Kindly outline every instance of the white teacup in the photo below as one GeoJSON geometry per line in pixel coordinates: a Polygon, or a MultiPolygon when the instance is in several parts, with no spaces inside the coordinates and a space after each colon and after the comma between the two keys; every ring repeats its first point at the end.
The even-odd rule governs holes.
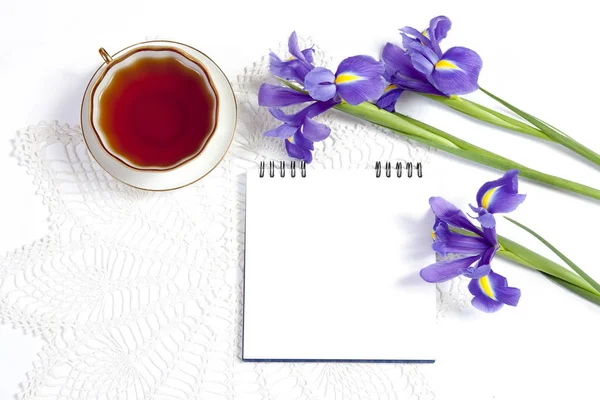
{"type": "Polygon", "coordinates": [[[124,49],[111,56],[103,49],[99,51],[105,62],[96,72],[90,81],[83,98],[81,110],[81,124],[85,141],[92,155],[105,170],[116,178],[127,184],[141,189],[154,190],[168,190],[185,186],[200,179],[211,171],[219,163],[226,153],[233,138],[237,115],[236,102],[231,85],[219,67],[209,58],[198,50],[180,43],[165,41],[151,41],[137,44],[124,49]],[[218,100],[215,117],[216,123],[208,142],[170,165],[138,165],[111,145],[107,133],[103,131],[101,122],[102,112],[100,98],[110,85],[113,78],[122,68],[126,68],[141,58],[173,58],[189,69],[201,70],[208,78],[218,100]]]}

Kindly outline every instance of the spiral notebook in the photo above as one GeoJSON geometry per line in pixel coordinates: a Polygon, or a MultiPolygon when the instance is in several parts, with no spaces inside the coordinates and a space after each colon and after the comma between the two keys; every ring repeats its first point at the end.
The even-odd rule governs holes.
{"type": "Polygon", "coordinates": [[[248,172],[246,190],[246,221],[242,360],[250,361],[434,362],[434,335],[436,312],[435,286],[422,281],[419,274],[421,268],[436,261],[430,243],[433,220],[427,202],[435,188],[435,180],[417,163],[378,163],[373,168],[358,170],[314,170],[304,164],[270,162],[248,172]]]}

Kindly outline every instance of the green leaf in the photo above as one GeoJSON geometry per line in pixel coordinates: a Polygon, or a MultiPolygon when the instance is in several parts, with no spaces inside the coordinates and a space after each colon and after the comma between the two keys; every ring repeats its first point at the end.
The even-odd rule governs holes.
{"type": "Polygon", "coordinates": [[[577,295],[581,296],[594,303],[600,305],[600,295],[591,292],[569,282],[552,275],[548,273],[542,271],[541,269],[537,268],[518,256],[511,252],[504,250],[498,251],[498,256],[508,259],[528,268],[535,269],[543,275],[557,284],[572,292],[577,295]]]}
{"type": "Polygon", "coordinates": [[[579,287],[548,274],[543,274],[548,278],[557,284],[574,293],[600,306],[600,295],[594,294],[582,289],[579,287]]]}
{"type": "Polygon", "coordinates": [[[544,257],[513,241],[498,234],[498,241],[502,248],[498,251],[498,255],[504,258],[519,262],[513,258],[517,257],[520,260],[524,260],[526,264],[523,265],[549,274],[573,284],[594,294],[599,294],[589,283],[573,272],[557,263],[544,257]]]}
{"type": "Polygon", "coordinates": [[[572,138],[543,121],[534,116],[523,111],[514,106],[484,89],[480,87],[480,90],[490,97],[503,105],[529,122],[555,141],[577,153],[598,165],[600,165],[600,155],[576,141],[572,138]]]}
{"type": "Polygon", "coordinates": [[[546,240],[538,234],[529,228],[518,222],[510,218],[505,216],[504,218],[522,229],[526,231],[535,237],[552,251],[568,265],[580,276],[587,282],[600,294],[600,285],[573,262],[567,257],[546,240]]]}
{"type": "Polygon", "coordinates": [[[503,248],[497,251],[497,256],[513,261],[523,266],[551,275],[568,282],[582,289],[594,294],[598,294],[595,289],[579,276],[566,268],[528,249],[518,250],[510,246],[506,247],[507,238],[500,244],[503,248]]]}
{"type": "Polygon", "coordinates": [[[449,97],[426,94],[421,94],[424,96],[449,107],[464,114],[474,118],[503,128],[522,133],[541,139],[549,141],[554,141],[540,130],[530,125],[494,110],[464,98],[455,96],[449,97]]]}
{"type": "MultiPolygon", "coordinates": [[[[499,250],[497,254],[498,256],[515,262],[525,267],[537,270],[540,273],[555,283],[576,294],[596,304],[600,305],[600,295],[595,292],[591,292],[563,279],[557,277],[556,275],[570,276],[575,278],[579,278],[578,276],[557,264],[539,255],[537,256],[541,259],[544,259],[548,262],[547,265],[534,265],[508,250],[499,250]],[[548,270],[553,270],[553,273],[543,272],[548,270]]],[[[587,283],[584,280],[583,283],[587,283]]]]}

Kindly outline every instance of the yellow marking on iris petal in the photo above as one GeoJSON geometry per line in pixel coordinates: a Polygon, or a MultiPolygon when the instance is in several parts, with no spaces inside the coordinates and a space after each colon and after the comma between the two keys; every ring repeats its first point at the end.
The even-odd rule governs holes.
{"type": "Polygon", "coordinates": [[[288,59],[288,61],[294,60],[294,56],[290,56],[288,59]]]}
{"type": "Polygon", "coordinates": [[[451,61],[442,59],[435,64],[435,68],[440,69],[438,68],[445,69],[451,69],[455,70],[460,68],[458,67],[452,62],[451,61]]]}
{"type": "Polygon", "coordinates": [[[424,37],[428,38],[428,31],[427,29],[421,32],[424,37]]]}
{"type": "Polygon", "coordinates": [[[397,86],[393,84],[388,85],[384,90],[384,93],[394,89],[398,87],[397,86]]]}
{"type": "Polygon", "coordinates": [[[494,300],[496,300],[496,298],[493,292],[493,290],[489,281],[489,276],[485,276],[479,279],[479,281],[480,287],[485,294],[490,298],[494,300]]]}
{"type": "Polygon", "coordinates": [[[349,73],[342,73],[336,77],[335,82],[337,84],[342,84],[352,82],[359,80],[362,80],[363,78],[357,75],[349,73]]]}
{"type": "Polygon", "coordinates": [[[498,189],[498,187],[494,187],[486,192],[483,197],[482,200],[482,207],[485,209],[487,209],[492,196],[493,196],[494,192],[498,189]]]}

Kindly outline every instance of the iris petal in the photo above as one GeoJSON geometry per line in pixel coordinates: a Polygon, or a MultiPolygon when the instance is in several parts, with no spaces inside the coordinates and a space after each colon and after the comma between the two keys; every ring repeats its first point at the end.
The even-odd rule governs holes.
{"type": "Polygon", "coordinates": [[[485,196],[489,196],[490,192],[494,189],[502,186],[506,186],[509,191],[513,193],[517,193],[518,189],[518,178],[519,170],[513,169],[508,171],[500,178],[496,180],[491,181],[484,183],[477,193],[476,197],[479,207],[487,208],[487,204],[486,206],[483,205],[485,196]]]}
{"type": "Polygon", "coordinates": [[[478,279],[472,279],[469,283],[468,288],[471,294],[475,296],[481,296],[485,297],[487,296],[485,292],[483,290],[480,284],[478,279]]]}
{"type": "Polygon", "coordinates": [[[300,129],[298,129],[294,135],[293,138],[293,142],[300,146],[301,147],[308,150],[314,150],[313,142],[307,139],[302,133],[300,129]]]}
{"type": "Polygon", "coordinates": [[[391,43],[387,43],[384,48],[382,54],[382,61],[394,71],[390,74],[399,74],[406,78],[417,80],[424,80],[424,76],[416,70],[412,64],[411,57],[401,48],[391,43]]]}
{"type": "Polygon", "coordinates": [[[496,222],[494,217],[493,214],[489,213],[485,213],[476,218],[484,228],[491,228],[495,227],[496,222]]]}
{"type": "Polygon", "coordinates": [[[492,245],[482,254],[480,259],[477,265],[477,267],[482,267],[486,265],[490,265],[492,260],[495,255],[497,250],[497,246],[493,245],[492,245]]]}
{"type": "Polygon", "coordinates": [[[312,47],[304,50],[302,50],[302,53],[306,61],[311,64],[314,62],[314,50],[312,47]]]}
{"type": "Polygon", "coordinates": [[[501,275],[491,271],[486,277],[478,279],[473,279],[468,286],[470,292],[475,296],[472,303],[475,307],[483,311],[488,312],[496,311],[501,308],[503,304],[514,306],[518,304],[521,293],[518,288],[509,287],[506,278],[501,275]]]}
{"type": "Polygon", "coordinates": [[[291,61],[282,61],[275,53],[270,53],[270,62],[269,69],[272,75],[288,80],[293,80],[299,82],[303,82],[301,75],[299,74],[297,66],[291,61]]]}
{"type": "Polygon", "coordinates": [[[279,107],[302,103],[309,101],[313,99],[308,95],[289,88],[268,84],[262,84],[259,90],[258,99],[259,105],[271,107],[279,107]]]}
{"type": "Polygon", "coordinates": [[[427,58],[421,53],[411,53],[411,59],[412,63],[415,69],[424,75],[429,76],[433,72],[434,68],[434,63],[427,58]]]}
{"type": "Polygon", "coordinates": [[[467,236],[456,233],[452,233],[445,237],[441,238],[438,231],[435,236],[439,239],[432,245],[432,249],[442,256],[445,256],[449,254],[457,254],[480,255],[490,248],[490,244],[486,242],[483,238],[467,236]]]}
{"type": "Polygon", "coordinates": [[[483,228],[494,228],[496,225],[496,221],[494,216],[482,207],[475,207],[471,205],[470,204],[471,209],[479,215],[476,218],[477,220],[483,228]]]}
{"type": "Polygon", "coordinates": [[[469,49],[462,47],[453,47],[444,53],[441,59],[435,63],[435,67],[431,75],[431,81],[437,89],[447,95],[458,95],[470,93],[478,89],[478,79],[482,66],[482,61],[479,55],[475,52],[469,49]]]}
{"type": "Polygon", "coordinates": [[[492,271],[489,276],[490,283],[492,287],[498,289],[496,288],[504,287],[508,286],[508,282],[506,278],[503,276],[497,273],[492,271]]]}
{"type": "Polygon", "coordinates": [[[481,311],[488,313],[492,313],[498,311],[503,307],[503,303],[494,300],[484,296],[473,297],[471,303],[473,306],[481,311]]]}
{"type": "Polygon", "coordinates": [[[353,105],[357,105],[365,101],[376,99],[380,97],[386,85],[382,75],[384,71],[384,67],[382,63],[369,56],[355,56],[344,59],[339,65],[335,75],[336,79],[337,93],[347,102],[353,105]]]}
{"type": "Polygon", "coordinates": [[[448,32],[451,28],[451,22],[449,18],[445,16],[439,16],[432,19],[429,26],[428,30],[430,38],[438,43],[442,41],[446,37],[448,32]]]}
{"type": "Polygon", "coordinates": [[[432,19],[430,23],[429,27],[426,32],[427,32],[431,41],[431,48],[439,57],[443,56],[439,44],[441,40],[445,38],[451,26],[451,22],[447,17],[443,16],[439,16],[432,19]]]}
{"type": "Polygon", "coordinates": [[[464,213],[452,204],[440,197],[430,197],[429,202],[432,211],[436,217],[450,225],[467,230],[481,236],[481,231],[468,219],[464,213]]]}
{"type": "Polygon", "coordinates": [[[477,194],[477,201],[479,206],[491,213],[505,213],[513,211],[524,201],[526,196],[518,193],[518,170],[511,170],[506,172],[502,178],[494,181],[486,182],[479,190],[477,194]]]}
{"type": "Polygon", "coordinates": [[[436,95],[445,96],[444,94],[440,92],[430,83],[426,80],[420,81],[406,79],[402,76],[398,74],[393,76],[391,81],[397,86],[407,90],[423,93],[427,93],[436,95]]]}
{"type": "Polygon", "coordinates": [[[359,55],[360,56],[355,56],[344,59],[339,65],[335,75],[338,76],[344,74],[356,75],[364,79],[379,78],[383,72],[383,64],[369,56],[359,55]]]}
{"type": "Polygon", "coordinates": [[[303,53],[300,49],[299,47],[297,35],[295,31],[293,31],[288,40],[288,49],[290,53],[291,54],[296,58],[303,61],[307,61],[304,54],[303,53]]]}
{"type": "Polygon", "coordinates": [[[489,228],[482,226],[483,236],[490,244],[496,246],[498,243],[497,239],[497,235],[495,227],[496,226],[489,228]]]}
{"type": "Polygon", "coordinates": [[[401,34],[403,37],[403,45],[408,48],[412,44],[423,45],[431,49],[431,43],[430,39],[421,32],[414,28],[408,26],[400,29],[401,34]]]}
{"type": "Polygon", "coordinates": [[[304,119],[307,112],[308,106],[299,112],[294,114],[286,114],[282,109],[271,107],[273,108],[269,108],[269,111],[274,118],[285,123],[298,127],[304,119]]]}
{"type": "Polygon", "coordinates": [[[468,267],[463,273],[463,275],[469,278],[474,279],[478,279],[488,275],[491,270],[491,266],[488,264],[485,265],[468,267]]]}
{"type": "Polygon", "coordinates": [[[512,287],[501,287],[496,289],[496,294],[497,300],[505,304],[512,306],[517,306],[520,299],[521,293],[520,289],[512,287]]]}
{"type": "Polygon", "coordinates": [[[298,127],[287,124],[283,124],[278,127],[272,130],[270,130],[264,133],[264,136],[269,137],[273,137],[283,139],[287,139],[293,136],[298,129],[298,127]]]}
{"type": "Polygon", "coordinates": [[[310,150],[305,149],[294,143],[286,139],[285,143],[286,151],[290,157],[302,160],[309,164],[312,160],[312,154],[310,150]]]}
{"type": "Polygon", "coordinates": [[[514,211],[525,199],[527,195],[521,194],[515,194],[509,193],[503,188],[497,190],[493,203],[489,205],[488,210],[491,213],[506,213],[514,211]]]}
{"type": "Polygon", "coordinates": [[[339,104],[339,101],[331,100],[330,101],[322,102],[316,102],[308,107],[307,111],[306,116],[310,118],[313,118],[325,112],[336,105],[339,104]]]}
{"type": "Polygon", "coordinates": [[[308,72],[314,68],[312,64],[314,51],[312,48],[306,49],[301,51],[299,47],[296,33],[292,32],[288,41],[288,47],[290,52],[293,56],[288,60],[281,60],[276,54],[272,53],[270,55],[270,72],[274,75],[287,80],[293,80],[303,84],[304,78],[308,72]]]}
{"type": "Polygon", "coordinates": [[[376,105],[380,108],[385,110],[389,112],[395,112],[395,105],[398,99],[402,93],[403,89],[398,88],[393,85],[395,87],[388,90],[386,90],[382,96],[378,99],[376,105]]]}
{"type": "Polygon", "coordinates": [[[312,104],[293,114],[287,114],[282,110],[278,108],[273,107],[268,109],[273,117],[283,122],[296,126],[300,126],[304,121],[306,117],[313,118],[328,110],[333,107],[338,103],[334,101],[330,101],[326,102],[315,102],[312,104]]]}
{"type": "Polygon", "coordinates": [[[336,87],[334,83],[335,79],[335,75],[329,70],[322,67],[316,67],[305,76],[305,89],[313,99],[321,101],[327,101],[333,99],[336,93],[336,87]]]}
{"type": "Polygon", "coordinates": [[[435,241],[432,246],[432,249],[444,257],[448,254],[481,255],[492,246],[483,238],[476,236],[467,236],[450,230],[448,225],[444,222],[438,219],[435,220],[434,231],[435,241]]]}
{"type": "Polygon", "coordinates": [[[461,275],[466,271],[469,266],[476,262],[479,258],[477,255],[472,257],[466,257],[454,260],[440,261],[423,268],[420,272],[421,278],[430,283],[443,282],[452,279],[461,275]]]}
{"type": "Polygon", "coordinates": [[[314,121],[310,118],[306,118],[303,125],[302,132],[305,138],[314,142],[321,141],[330,136],[331,130],[329,127],[324,124],[314,121]]]}

